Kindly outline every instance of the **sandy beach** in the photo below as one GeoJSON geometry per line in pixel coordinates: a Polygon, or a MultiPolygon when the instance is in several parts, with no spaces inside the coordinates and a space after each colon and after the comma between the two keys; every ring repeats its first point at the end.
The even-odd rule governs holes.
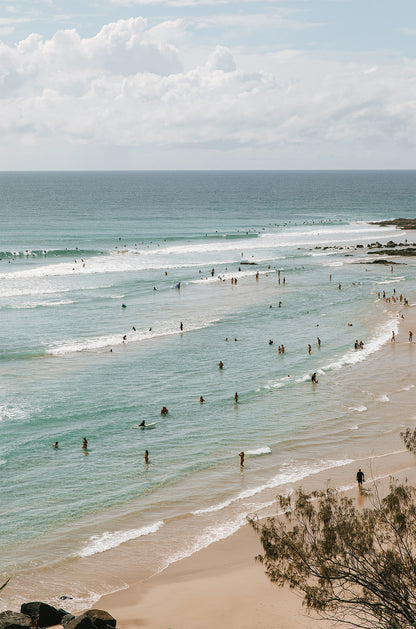
{"type": "MultiPolygon", "coordinates": [[[[313,628],[324,629],[330,625],[324,620],[308,615],[298,593],[272,585],[265,575],[261,565],[254,558],[261,550],[259,541],[253,530],[247,525],[229,538],[217,542],[185,559],[171,565],[164,571],[143,582],[133,582],[123,591],[103,597],[95,606],[107,610],[117,619],[120,629],[133,629],[139,627],[150,629],[210,629],[214,627],[226,627],[230,629],[252,629],[259,627],[266,629],[300,629],[313,628]]],[[[381,495],[387,491],[389,476],[415,483],[416,479],[415,461],[413,455],[406,452],[402,443],[395,455],[364,460],[361,467],[365,470],[368,492],[361,496],[354,485],[356,466],[333,473],[330,480],[324,471],[301,485],[306,489],[320,488],[328,483],[336,487],[345,487],[346,474],[351,487],[347,492],[361,507],[369,505],[374,491],[374,478],[381,495]]],[[[416,346],[409,344],[408,337],[409,330],[416,329],[416,308],[399,306],[399,312],[404,314],[395,343],[386,344],[377,359],[380,363],[380,380],[377,384],[379,391],[384,378],[390,378],[390,391],[396,376],[394,364],[405,365],[411,380],[416,376],[416,346]],[[385,362],[390,358],[393,362],[389,370],[385,362]]],[[[402,390],[394,401],[394,412],[401,416],[401,409],[409,409],[411,404],[411,391],[402,390]]],[[[393,439],[400,444],[399,428],[393,439]]]]}

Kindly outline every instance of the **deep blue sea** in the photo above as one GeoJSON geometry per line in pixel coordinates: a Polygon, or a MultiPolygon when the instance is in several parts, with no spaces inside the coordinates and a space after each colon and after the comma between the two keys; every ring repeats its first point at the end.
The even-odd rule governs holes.
{"type": "Polygon", "coordinates": [[[412,240],[412,233],[370,225],[369,221],[416,216],[416,173],[410,172],[70,172],[66,173],[0,173],[0,479],[0,574],[14,577],[5,592],[12,602],[37,595],[54,600],[64,593],[73,596],[74,605],[84,606],[105,591],[124,587],[129,571],[140,570],[146,576],[240,528],[247,514],[269,505],[273,496],[296,481],[358,461],[372,447],[377,455],[389,451],[390,422],[374,441],[374,422],[383,401],[360,382],[398,324],[397,311],[378,298],[380,291],[401,293],[415,302],[414,266],[367,264],[378,256],[367,253],[367,243],[412,240]],[[364,351],[353,350],[356,338],[365,340],[364,351]],[[238,452],[245,451],[245,468],[240,469],[238,452]],[[311,373],[318,373],[319,386],[311,386],[311,373]],[[143,421],[154,426],[143,430],[137,426],[143,421]],[[144,464],[144,450],[149,450],[149,464],[144,464]]]}

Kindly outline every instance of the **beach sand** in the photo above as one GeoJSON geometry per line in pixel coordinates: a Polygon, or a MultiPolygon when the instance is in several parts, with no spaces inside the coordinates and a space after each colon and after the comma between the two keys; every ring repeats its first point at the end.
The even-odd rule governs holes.
{"type": "MultiPolygon", "coordinates": [[[[171,565],[165,570],[147,580],[130,583],[126,590],[102,597],[95,606],[107,610],[117,619],[120,629],[133,629],[139,627],[150,629],[211,629],[215,627],[231,629],[304,629],[308,628],[327,629],[330,625],[328,621],[308,615],[302,604],[302,597],[294,591],[271,584],[264,572],[262,565],[254,557],[261,552],[260,542],[254,531],[247,525],[231,536],[171,565]]],[[[388,491],[388,480],[390,476],[416,484],[416,462],[413,456],[404,450],[378,459],[363,461],[362,468],[366,471],[368,492],[360,495],[356,487],[346,492],[361,506],[368,506],[375,489],[372,480],[368,478],[370,470],[373,479],[377,479],[377,490],[382,495],[388,491]]],[[[386,352],[394,351],[394,360],[401,364],[408,365],[410,379],[416,375],[416,344],[409,347],[408,330],[416,330],[416,308],[400,308],[406,318],[401,323],[394,347],[386,346],[386,352]]],[[[329,482],[336,487],[345,486],[345,473],[354,484],[357,464],[353,467],[334,472],[329,482]]],[[[322,488],[328,481],[324,472],[301,484],[307,490],[322,488]]],[[[405,390],[394,400],[395,412],[399,412],[401,401],[404,407],[408,407],[413,391],[405,390]]],[[[393,381],[395,373],[393,368],[390,376],[393,381]]]]}

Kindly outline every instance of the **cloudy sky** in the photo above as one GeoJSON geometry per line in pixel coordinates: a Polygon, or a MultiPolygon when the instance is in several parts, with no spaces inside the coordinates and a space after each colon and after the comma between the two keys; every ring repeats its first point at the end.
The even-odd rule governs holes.
{"type": "Polygon", "coordinates": [[[0,1],[0,170],[77,169],[261,169],[416,168],[416,0],[9,0],[0,1]]]}

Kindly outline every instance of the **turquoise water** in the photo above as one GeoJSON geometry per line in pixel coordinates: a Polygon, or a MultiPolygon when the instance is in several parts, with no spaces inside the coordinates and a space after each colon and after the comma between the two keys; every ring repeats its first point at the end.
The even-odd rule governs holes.
{"type": "MultiPolygon", "coordinates": [[[[416,177],[413,172],[320,172],[130,173],[0,173],[0,314],[0,472],[0,536],[2,573],[16,575],[12,596],[20,597],[32,571],[101,559],[117,547],[121,553],[134,540],[146,540],[146,553],[160,567],[240,527],[247,510],[263,504],[264,489],[273,490],[323,469],[333,469],[356,457],[355,417],[369,401],[350,400],[337,389],[340,379],[378,352],[397,325],[396,315],[377,300],[377,292],[395,290],[413,299],[413,267],[363,265],[371,257],[352,245],[413,238],[394,229],[369,225],[367,221],[414,216],[416,177]],[[237,454],[246,451],[246,468],[242,477],[237,454]],[[313,371],[319,372],[319,394],[309,381],[313,371]],[[355,339],[365,339],[364,352],[352,351],[355,339]],[[185,533],[176,518],[187,518],[188,543],[184,542],[185,533]],[[142,419],[156,426],[146,431],[137,428],[142,419]],[[143,464],[144,449],[150,452],[150,465],[143,464]],[[170,410],[166,417],[159,414],[163,404],[170,410]],[[88,451],[81,449],[83,437],[88,438],[88,451]],[[284,342],[285,354],[276,349],[284,342]]],[[[70,590],[83,601],[84,589],[76,590],[75,577],[70,590]]],[[[104,581],[96,584],[94,595],[104,591],[104,581]]],[[[359,435],[366,439],[365,420],[359,435]]]]}

